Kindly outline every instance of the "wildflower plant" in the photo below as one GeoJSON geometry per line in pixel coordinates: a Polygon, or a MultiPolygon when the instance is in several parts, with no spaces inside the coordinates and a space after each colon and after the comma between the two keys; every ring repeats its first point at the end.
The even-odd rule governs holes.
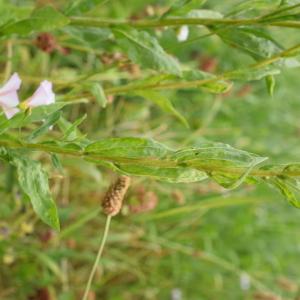
{"type": "MultiPolygon", "coordinates": [[[[108,178],[111,171],[120,175],[126,188],[117,190],[113,187],[103,204],[104,212],[111,217],[118,213],[129,184],[129,176],[133,182],[166,186],[174,191],[178,186],[188,190],[202,183],[212,182],[218,192],[235,195],[233,190],[254,187],[275,189],[291,205],[288,209],[300,208],[299,190],[300,164],[299,153],[292,155],[293,161],[276,158],[278,142],[269,147],[258,145],[259,137],[267,139],[269,134],[260,133],[259,122],[251,121],[251,116],[257,117],[256,112],[231,127],[230,116],[238,112],[239,102],[234,109],[225,101],[248,98],[248,84],[265,94],[259,101],[263,104],[276,96],[277,82],[281,83],[283,73],[294,67],[298,73],[300,44],[295,37],[299,32],[300,23],[298,19],[300,4],[296,1],[235,1],[221,5],[216,1],[160,1],[140,14],[134,15],[134,8],[138,12],[143,5],[132,0],[127,7],[122,12],[106,1],[79,0],[75,1],[53,1],[49,4],[38,4],[28,1],[14,3],[0,0],[0,30],[2,49],[5,54],[3,80],[0,90],[0,157],[7,174],[8,192],[13,195],[16,190],[21,193],[22,205],[27,205],[29,200],[37,217],[57,232],[66,218],[57,182],[76,167],[91,176],[108,178]],[[214,129],[221,133],[210,138],[209,127],[219,114],[223,124],[217,123],[214,129]],[[255,128],[250,143],[243,133],[243,126],[255,128]],[[215,56],[204,61],[204,55],[215,56]],[[289,38],[287,32],[294,37],[289,38]]],[[[234,270],[241,275],[242,289],[250,288],[248,274],[234,270]]],[[[58,273],[51,261],[42,257],[52,271],[58,273]]],[[[210,209],[212,205],[200,202],[202,209],[210,209]]],[[[106,184],[102,183],[97,185],[102,192],[106,184]]],[[[191,253],[189,248],[180,248],[182,252],[191,253]]],[[[286,124],[293,123],[287,115],[286,124]]],[[[88,188],[92,180],[85,180],[88,188]]],[[[252,105],[251,98],[245,105],[252,105]]],[[[222,207],[229,203],[222,200],[222,207]]],[[[99,211],[95,203],[94,213],[99,211]]],[[[160,214],[153,219],[165,217],[160,214]]]]}

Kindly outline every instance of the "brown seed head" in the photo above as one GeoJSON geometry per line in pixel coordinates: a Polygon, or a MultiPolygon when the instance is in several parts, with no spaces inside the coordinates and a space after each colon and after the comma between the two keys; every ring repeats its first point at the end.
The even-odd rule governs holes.
{"type": "Polygon", "coordinates": [[[47,53],[52,53],[57,47],[57,43],[55,38],[52,34],[45,32],[44,33],[40,33],[37,37],[35,43],[38,48],[47,53]]]}
{"type": "Polygon", "coordinates": [[[120,212],[122,205],[123,200],[126,193],[130,185],[130,177],[124,176],[120,176],[115,183],[111,185],[103,199],[102,203],[102,207],[105,214],[109,216],[114,216],[118,214],[120,212]]]}

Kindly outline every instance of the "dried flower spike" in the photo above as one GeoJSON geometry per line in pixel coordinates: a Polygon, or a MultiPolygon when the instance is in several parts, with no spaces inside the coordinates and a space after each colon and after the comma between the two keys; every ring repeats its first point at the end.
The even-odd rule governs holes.
{"type": "Polygon", "coordinates": [[[114,216],[118,214],[120,212],[122,205],[123,200],[126,193],[130,185],[130,177],[124,176],[120,176],[115,183],[112,184],[108,190],[102,202],[102,205],[104,213],[109,216],[114,216]]]}

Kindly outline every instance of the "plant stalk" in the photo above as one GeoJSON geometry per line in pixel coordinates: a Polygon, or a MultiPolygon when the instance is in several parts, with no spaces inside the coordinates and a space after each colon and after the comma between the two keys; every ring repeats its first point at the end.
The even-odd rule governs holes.
{"type": "Polygon", "coordinates": [[[100,245],[96,258],[87,282],[84,294],[82,298],[82,300],[87,300],[89,295],[90,288],[98,266],[102,255],[107,238],[109,230],[109,228],[112,216],[108,215],[106,219],[106,222],[104,232],[100,245]]]}
{"type": "MultiPolygon", "coordinates": [[[[171,168],[178,167],[181,165],[175,160],[169,160],[171,159],[162,160],[155,158],[131,158],[111,156],[105,156],[92,153],[88,153],[83,150],[70,149],[44,143],[20,143],[10,140],[0,140],[0,146],[15,149],[24,149],[41,151],[49,153],[53,153],[69,155],[83,158],[95,163],[105,161],[109,161],[114,163],[129,164],[140,164],[145,166],[171,168]]],[[[246,167],[244,168],[225,166],[218,164],[214,164],[211,162],[199,161],[196,166],[194,165],[187,165],[187,167],[194,168],[206,172],[222,172],[235,175],[244,175],[246,167]]],[[[283,171],[283,165],[278,165],[278,168],[273,168],[270,170],[258,168],[252,170],[247,176],[268,177],[285,176],[296,177],[300,177],[300,169],[288,170],[283,171]]]]}
{"type": "Polygon", "coordinates": [[[69,25],[78,26],[89,27],[110,28],[124,26],[130,26],[137,29],[151,28],[164,27],[170,27],[186,25],[198,25],[209,26],[216,25],[239,26],[251,25],[260,26],[282,27],[293,28],[300,28],[300,21],[289,20],[285,21],[274,21],[266,19],[258,18],[245,18],[241,19],[221,18],[220,19],[214,18],[169,18],[165,19],[145,20],[122,20],[104,19],[89,17],[71,17],[69,25]]]}

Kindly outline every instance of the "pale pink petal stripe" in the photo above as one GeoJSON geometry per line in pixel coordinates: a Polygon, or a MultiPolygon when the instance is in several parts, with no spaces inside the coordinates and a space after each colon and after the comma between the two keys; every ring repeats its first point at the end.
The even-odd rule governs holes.
{"type": "Polygon", "coordinates": [[[4,113],[7,118],[7,119],[11,119],[13,116],[19,112],[21,111],[18,108],[14,107],[7,107],[3,106],[2,108],[3,108],[4,113]]]}
{"type": "Polygon", "coordinates": [[[28,107],[35,107],[43,105],[49,105],[55,103],[55,95],[52,90],[52,83],[46,80],[45,79],[40,85],[31,98],[30,97],[27,103],[28,107]]]}
{"type": "Polygon", "coordinates": [[[0,90],[0,105],[2,106],[4,105],[8,107],[14,107],[18,105],[19,104],[19,100],[17,92],[21,85],[21,80],[16,72],[10,78],[4,85],[0,90]]]}

